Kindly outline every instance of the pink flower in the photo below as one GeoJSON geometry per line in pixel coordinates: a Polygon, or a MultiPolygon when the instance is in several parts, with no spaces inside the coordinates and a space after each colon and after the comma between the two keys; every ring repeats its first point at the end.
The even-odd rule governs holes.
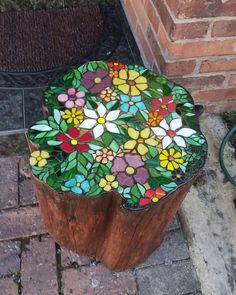
{"type": "Polygon", "coordinates": [[[118,173],[117,175],[117,179],[119,183],[123,186],[131,186],[135,184],[136,183],[144,184],[147,180],[149,176],[148,173],[147,169],[144,167],[144,163],[139,155],[127,154],[123,158],[119,157],[115,158],[111,171],[113,173],[118,173]]]}
{"type": "Polygon", "coordinates": [[[85,102],[84,100],[85,92],[81,91],[79,91],[77,92],[75,88],[69,88],[67,91],[67,93],[60,94],[57,98],[59,102],[61,102],[65,104],[66,108],[70,108],[69,109],[77,106],[80,107],[84,106],[85,102]]]}
{"type": "Polygon", "coordinates": [[[169,113],[177,111],[176,110],[176,105],[172,98],[173,97],[167,96],[163,96],[162,98],[158,99],[156,98],[152,99],[152,103],[150,108],[151,108],[152,111],[158,111],[160,116],[166,117],[169,113]]]}

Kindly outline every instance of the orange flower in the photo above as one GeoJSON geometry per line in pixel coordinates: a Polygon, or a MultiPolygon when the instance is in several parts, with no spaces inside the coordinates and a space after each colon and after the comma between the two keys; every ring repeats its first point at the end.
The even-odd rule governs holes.
{"type": "Polygon", "coordinates": [[[151,126],[157,126],[163,118],[162,115],[161,117],[157,111],[155,111],[153,112],[148,113],[149,118],[148,121],[149,122],[151,126]]]}
{"type": "Polygon", "coordinates": [[[115,100],[117,96],[117,93],[113,92],[111,88],[107,87],[106,89],[101,91],[100,96],[105,101],[107,102],[115,100]]]}

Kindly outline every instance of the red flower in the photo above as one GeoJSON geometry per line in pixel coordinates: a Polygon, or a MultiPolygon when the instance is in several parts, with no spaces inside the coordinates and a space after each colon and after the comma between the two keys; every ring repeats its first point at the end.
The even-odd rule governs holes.
{"type": "Polygon", "coordinates": [[[80,152],[88,151],[89,150],[89,146],[84,142],[88,142],[92,140],[92,134],[89,132],[83,133],[85,134],[80,135],[80,131],[75,127],[69,129],[67,134],[61,133],[57,135],[57,139],[61,141],[63,141],[64,142],[60,144],[61,149],[66,152],[69,153],[70,153],[76,150],[80,152]]]}
{"type": "Polygon", "coordinates": [[[125,64],[118,63],[114,62],[115,63],[111,62],[108,62],[108,66],[111,68],[115,71],[120,71],[121,69],[125,69],[126,68],[125,64]]]}
{"type": "Polygon", "coordinates": [[[173,100],[172,97],[168,96],[163,96],[163,97],[159,99],[154,98],[152,101],[151,107],[150,107],[152,111],[158,111],[160,116],[167,116],[169,113],[177,111],[176,110],[176,104],[173,100]]]}
{"type": "Polygon", "coordinates": [[[166,191],[165,193],[159,186],[156,190],[152,190],[152,189],[147,190],[147,191],[144,197],[140,199],[139,204],[140,206],[144,206],[151,203],[151,202],[155,203],[159,201],[159,199],[165,196],[166,195],[166,191]]]}

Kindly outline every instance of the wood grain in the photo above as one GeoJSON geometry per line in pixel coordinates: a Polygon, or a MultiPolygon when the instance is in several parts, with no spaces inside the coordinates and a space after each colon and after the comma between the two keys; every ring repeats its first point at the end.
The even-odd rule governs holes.
{"type": "Polygon", "coordinates": [[[168,227],[175,215],[192,184],[195,180],[197,176],[187,183],[180,187],[174,192],[150,208],[139,211],[134,211],[128,210],[122,207],[122,200],[119,194],[114,192],[104,194],[96,198],[92,198],[81,196],[77,196],[70,192],[60,193],[56,191],[46,184],[42,182],[32,175],[32,180],[44,222],[49,232],[52,236],[60,245],[76,252],[81,255],[91,256],[95,257],[110,269],[117,271],[122,271],[131,268],[144,261],[160,244],[168,227]]]}

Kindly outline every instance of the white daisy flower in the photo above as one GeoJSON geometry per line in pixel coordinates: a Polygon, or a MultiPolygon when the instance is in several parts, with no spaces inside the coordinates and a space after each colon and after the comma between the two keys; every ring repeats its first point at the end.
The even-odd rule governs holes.
{"type": "Polygon", "coordinates": [[[185,138],[189,137],[193,134],[197,132],[196,131],[190,128],[181,128],[182,126],[182,122],[181,118],[176,118],[171,121],[169,125],[168,124],[164,118],[159,124],[159,127],[155,127],[151,128],[155,134],[159,137],[163,137],[162,141],[162,145],[163,149],[167,148],[173,141],[179,146],[182,147],[186,147],[186,145],[185,138]]]}
{"type": "Polygon", "coordinates": [[[96,110],[84,109],[84,113],[86,118],[80,125],[79,127],[82,128],[88,129],[92,129],[94,135],[94,139],[99,137],[103,134],[105,130],[107,130],[112,133],[120,133],[118,128],[116,124],[111,122],[118,118],[120,113],[120,110],[116,110],[112,111],[107,110],[104,105],[100,103],[97,109],[96,110]]]}

